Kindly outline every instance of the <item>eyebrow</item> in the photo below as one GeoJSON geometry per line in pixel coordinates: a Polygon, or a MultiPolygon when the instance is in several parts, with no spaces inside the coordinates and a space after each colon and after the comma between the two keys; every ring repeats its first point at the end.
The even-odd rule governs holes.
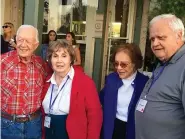
{"type": "Polygon", "coordinates": [[[18,36],[16,37],[19,39],[29,40],[30,42],[30,40],[33,41],[36,39],[32,38],[25,38],[18,36]]]}
{"type": "Polygon", "coordinates": [[[156,38],[167,38],[167,36],[165,35],[156,35],[158,36],[149,37],[149,39],[156,38]]]}
{"type": "MultiPolygon", "coordinates": [[[[59,49],[55,50],[52,52],[55,53],[59,52],[59,49]]],[[[68,54],[68,52],[64,50],[62,53],[63,54],[68,54]]]]}
{"type": "Polygon", "coordinates": [[[114,62],[123,63],[131,63],[131,61],[116,61],[114,62]]]}

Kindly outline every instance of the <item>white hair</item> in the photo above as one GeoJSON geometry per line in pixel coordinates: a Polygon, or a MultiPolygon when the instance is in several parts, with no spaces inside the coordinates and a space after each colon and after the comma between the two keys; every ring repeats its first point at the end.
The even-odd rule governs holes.
{"type": "Polygon", "coordinates": [[[34,26],[30,25],[22,25],[18,28],[16,36],[18,36],[20,32],[21,29],[26,28],[31,28],[35,30],[36,34],[36,37],[35,35],[36,38],[35,37],[36,41],[37,42],[39,42],[38,33],[37,27],[36,29],[34,26]]]}
{"type": "Polygon", "coordinates": [[[182,20],[175,16],[176,15],[170,14],[161,14],[163,15],[159,15],[155,17],[150,21],[149,26],[150,28],[151,26],[152,25],[156,22],[162,19],[166,20],[164,19],[168,20],[169,27],[175,32],[180,31],[182,32],[182,38],[183,42],[185,40],[184,27],[182,20]]]}

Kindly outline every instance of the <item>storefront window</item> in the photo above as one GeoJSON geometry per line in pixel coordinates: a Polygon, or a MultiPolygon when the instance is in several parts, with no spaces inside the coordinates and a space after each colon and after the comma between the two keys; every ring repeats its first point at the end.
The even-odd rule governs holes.
{"type": "Polygon", "coordinates": [[[127,37],[127,28],[128,20],[129,4],[129,0],[113,0],[112,14],[111,25],[111,32],[110,37],[127,37]]]}
{"type": "Polygon", "coordinates": [[[49,4],[47,0],[45,0],[44,3],[44,13],[43,26],[43,31],[45,34],[48,30],[48,18],[49,8],[49,4]]]}
{"type": "Polygon", "coordinates": [[[85,58],[85,52],[86,48],[85,39],[86,17],[86,14],[87,6],[83,5],[83,4],[82,0],[45,0],[44,3],[44,9],[43,28],[42,43],[44,43],[47,37],[47,33],[51,30],[55,30],[57,33],[58,39],[65,39],[65,37],[66,33],[70,31],[75,33],[76,39],[78,44],[80,48],[81,56],[82,66],[84,66],[85,58]]]}
{"type": "Polygon", "coordinates": [[[60,35],[64,35],[68,32],[71,31],[75,33],[77,35],[85,35],[86,16],[86,5],[85,7],[82,3],[82,0],[74,0],[76,1],[70,0],[45,0],[44,3],[44,11],[43,28],[43,32],[46,33],[50,31],[48,30],[54,30],[58,32],[56,33],[60,35]]]}

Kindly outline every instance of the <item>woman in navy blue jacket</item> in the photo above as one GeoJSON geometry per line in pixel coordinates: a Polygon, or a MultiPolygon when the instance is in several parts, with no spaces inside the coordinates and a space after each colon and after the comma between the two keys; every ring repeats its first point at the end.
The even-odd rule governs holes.
{"type": "Polygon", "coordinates": [[[106,78],[105,85],[103,89],[101,90],[100,95],[100,99],[102,104],[103,110],[103,122],[102,135],[102,139],[135,139],[135,110],[136,104],[145,85],[148,79],[148,77],[139,72],[138,69],[142,67],[143,59],[139,47],[133,44],[124,44],[126,45],[119,46],[114,53],[113,58],[114,67],[116,71],[110,74],[106,78]]]}

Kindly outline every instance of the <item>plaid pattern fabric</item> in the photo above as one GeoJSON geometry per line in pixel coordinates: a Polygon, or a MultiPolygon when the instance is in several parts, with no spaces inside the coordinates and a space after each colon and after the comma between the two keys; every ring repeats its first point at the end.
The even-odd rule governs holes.
{"type": "Polygon", "coordinates": [[[39,109],[41,105],[41,98],[43,85],[45,81],[45,77],[47,76],[47,71],[46,66],[40,57],[33,55],[31,59],[31,62],[27,64],[22,63],[19,58],[16,51],[12,51],[7,53],[6,53],[1,56],[1,105],[1,109],[3,112],[7,112],[9,114],[18,114],[16,115],[27,114],[32,113],[39,109]]]}

